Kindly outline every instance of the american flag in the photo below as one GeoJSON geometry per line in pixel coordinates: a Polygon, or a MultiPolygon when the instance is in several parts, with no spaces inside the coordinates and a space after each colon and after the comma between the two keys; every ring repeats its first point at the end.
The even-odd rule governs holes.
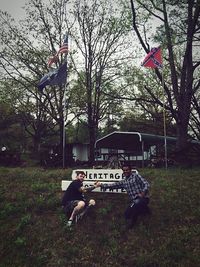
{"type": "Polygon", "coordinates": [[[57,53],[57,55],[61,54],[68,53],[68,37],[67,33],[64,37],[64,41],[62,45],[59,49],[57,53]]]}
{"type": "Polygon", "coordinates": [[[59,60],[59,54],[65,54],[63,53],[67,54],[68,52],[68,36],[67,33],[64,37],[64,40],[62,46],[60,47],[58,51],[53,57],[49,58],[48,63],[48,64],[49,69],[52,65],[53,64],[58,62],[59,60]]]}

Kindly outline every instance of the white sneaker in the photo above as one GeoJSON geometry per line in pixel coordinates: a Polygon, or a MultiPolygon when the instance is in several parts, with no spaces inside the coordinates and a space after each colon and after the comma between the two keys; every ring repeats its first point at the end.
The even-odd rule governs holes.
{"type": "Polygon", "coordinates": [[[66,225],[68,226],[66,227],[71,227],[72,225],[72,220],[68,220],[66,225]]]}

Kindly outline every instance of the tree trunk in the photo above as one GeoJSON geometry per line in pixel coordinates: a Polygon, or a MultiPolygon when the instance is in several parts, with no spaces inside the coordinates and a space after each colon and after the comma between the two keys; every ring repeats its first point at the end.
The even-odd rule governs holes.
{"type": "Polygon", "coordinates": [[[40,136],[35,135],[34,137],[33,135],[33,145],[34,157],[37,158],[38,158],[38,157],[40,150],[41,139],[40,136]]]}
{"type": "Polygon", "coordinates": [[[95,129],[94,125],[89,125],[89,134],[90,142],[89,157],[89,162],[90,166],[93,166],[95,162],[95,148],[94,150],[96,138],[95,137],[95,129]]]}
{"type": "Polygon", "coordinates": [[[176,153],[176,161],[182,166],[187,166],[190,161],[189,157],[188,148],[189,150],[188,135],[188,129],[190,109],[190,101],[186,101],[186,104],[182,103],[179,108],[179,114],[177,124],[176,126],[177,130],[177,134],[176,153]]]}
{"type": "Polygon", "coordinates": [[[185,125],[181,124],[183,123],[178,123],[177,126],[177,135],[176,152],[176,161],[181,165],[185,165],[183,164],[187,162],[187,148],[186,143],[187,145],[187,131],[185,125]]]}

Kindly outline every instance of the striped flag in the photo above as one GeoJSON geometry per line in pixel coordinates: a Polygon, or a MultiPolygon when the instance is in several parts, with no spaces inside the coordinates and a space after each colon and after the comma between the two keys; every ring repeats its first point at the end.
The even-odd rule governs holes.
{"type": "Polygon", "coordinates": [[[58,51],[53,57],[49,58],[48,63],[48,64],[49,69],[52,65],[53,64],[58,62],[59,60],[59,54],[67,54],[68,52],[68,36],[67,33],[64,37],[64,40],[62,46],[60,47],[58,51]]]}
{"type": "Polygon", "coordinates": [[[67,55],[68,51],[68,35],[66,34],[64,38],[64,41],[62,45],[59,49],[57,53],[57,57],[59,54],[63,54],[66,53],[67,55]]]}
{"type": "Polygon", "coordinates": [[[151,50],[146,56],[141,65],[145,67],[154,68],[162,68],[162,58],[160,45],[159,47],[155,48],[157,47],[151,49],[151,50]]]}

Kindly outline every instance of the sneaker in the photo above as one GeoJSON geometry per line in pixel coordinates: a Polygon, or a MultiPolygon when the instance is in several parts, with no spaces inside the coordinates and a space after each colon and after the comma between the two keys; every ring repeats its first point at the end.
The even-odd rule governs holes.
{"type": "Polygon", "coordinates": [[[71,227],[72,225],[72,220],[68,220],[66,225],[68,226],[66,227],[71,227]]]}

